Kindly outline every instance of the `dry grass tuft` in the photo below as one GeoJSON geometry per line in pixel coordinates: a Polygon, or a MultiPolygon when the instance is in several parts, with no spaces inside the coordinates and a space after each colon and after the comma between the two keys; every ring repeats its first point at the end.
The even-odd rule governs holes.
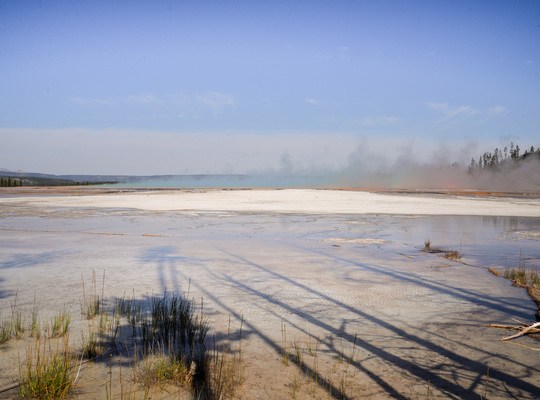
{"type": "Polygon", "coordinates": [[[61,399],[68,396],[75,383],[76,375],[76,360],[68,344],[68,338],[64,337],[54,348],[50,338],[44,340],[36,339],[33,348],[31,346],[26,353],[26,361],[23,363],[19,362],[20,385],[19,390],[20,397],[24,399],[61,399]]]}
{"type": "Polygon", "coordinates": [[[532,269],[528,269],[522,266],[521,267],[508,269],[504,271],[504,277],[512,281],[514,285],[522,287],[531,287],[535,289],[540,289],[540,276],[538,270],[532,269]]]}
{"type": "Polygon", "coordinates": [[[457,261],[461,259],[461,254],[457,251],[445,251],[443,257],[454,261],[457,261]]]}

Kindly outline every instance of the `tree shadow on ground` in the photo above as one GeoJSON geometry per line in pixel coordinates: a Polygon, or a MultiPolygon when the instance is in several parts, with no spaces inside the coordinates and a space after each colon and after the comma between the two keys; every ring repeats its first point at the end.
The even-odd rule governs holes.
{"type": "MultiPolygon", "coordinates": [[[[210,360],[225,354],[237,355],[240,341],[247,339],[254,333],[248,329],[236,328],[230,325],[226,331],[212,330],[210,337],[204,334],[203,341],[192,344],[191,340],[183,339],[183,333],[173,336],[173,341],[180,340],[180,347],[169,340],[160,340],[161,334],[170,328],[170,319],[176,317],[176,311],[170,314],[155,328],[153,321],[156,303],[177,298],[191,306],[192,319],[198,321],[208,329],[209,320],[216,313],[204,308],[202,301],[198,303],[190,297],[191,280],[183,276],[179,271],[182,266],[198,264],[199,260],[179,255],[176,246],[158,246],[144,251],[137,260],[155,265],[162,295],[148,295],[140,297],[114,297],[106,299],[99,298],[99,311],[88,321],[89,329],[86,333],[87,339],[92,331],[98,345],[99,353],[92,357],[92,362],[110,367],[130,368],[150,362],[155,356],[164,357],[174,356],[179,350],[188,355],[180,357],[189,369],[193,358],[188,346],[198,346],[197,352],[205,352],[195,363],[197,368],[193,385],[193,397],[199,399],[219,399],[220,395],[212,384],[211,371],[208,371],[210,360]],[[150,329],[159,338],[148,345],[143,344],[150,329]]],[[[96,300],[96,294],[83,302],[89,304],[96,300]]]]}
{"type": "MultiPolygon", "coordinates": [[[[436,343],[433,339],[447,340],[438,333],[425,330],[414,333],[418,328],[389,322],[332,297],[298,280],[282,274],[237,254],[219,249],[231,259],[277,280],[282,287],[289,286],[299,297],[303,293],[314,301],[322,301],[340,309],[350,315],[350,321],[363,320],[367,326],[375,326],[386,331],[389,339],[385,346],[347,331],[347,319],[343,320],[340,327],[335,327],[308,312],[293,306],[273,293],[262,292],[245,282],[223,273],[217,273],[201,262],[199,266],[216,280],[271,306],[267,312],[285,321],[300,332],[306,330],[284,315],[289,315],[306,321],[327,333],[322,340],[327,352],[341,358],[370,379],[388,396],[395,398],[406,398],[395,386],[392,381],[373,370],[368,363],[374,356],[419,381],[426,382],[449,398],[459,399],[479,395],[475,391],[488,374],[490,380],[501,384],[490,383],[490,390],[502,396],[512,395],[509,388],[524,398],[533,398],[540,391],[539,387],[524,379],[536,372],[529,369],[522,377],[513,375],[509,372],[487,367],[483,361],[474,359],[436,343]],[[336,344],[337,337],[371,355],[361,360],[343,353],[336,344]],[[400,338],[392,345],[392,338],[400,338]]],[[[369,265],[330,254],[323,251],[298,247],[303,251],[311,251],[320,256],[328,257],[350,268],[358,268],[424,287],[436,293],[447,295],[472,303],[480,307],[516,315],[520,307],[511,303],[501,303],[494,297],[424,278],[415,274],[396,271],[385,267],[369,265]]],[[[179,256],[175,247],[168,246],[148,251],[141,256],[140,261],[156,263],[163,290],[168,287],[167,280],[172,280],[174,287],[179,287],[179,282],[189,280],[180,267],[185,263],[193,263],[193,259],[179,256]]],[[[251,322],[249,316],[240,315],[236,309],[197,282],[191,284],[215,305],[222,309],[238,321],[244,319],[245,336],[256,335],[279,355],[283,354],[283,347],[251,322]]],[[[334,398],[348,398],[347,394],[323,376],[316,382],[334,398]]],[[[491,353],[466,344],[448,341],[456,346],[468,346],[470,350],[482,353],[487,357],[498,357],[523,368],[529,368],[502,355],[491,353]]],[[[316,373],[311,366],[291,354],[289,360],[307,375],[316,373]]]]}
{"type": "MultiPolygon", "coordinates": [[[[410,345],[412,349],[420,349],[446,361],[433,365],[430,359],[424,367],[419,359],[410,359],[395,354],[387,348],[383,348],[359,337],[335,328],[305,312],[291,306],[284,301],[270,294],[258,291],[246,284],[225,275],[221,277],[225,280],[235,285],[238,289],[257,297],[290,314],[306,320],[334,336],[339,336],[350,343],[354,343],[368,352],[423,381],[428,382],[450,398],[464,398],[478,395],[472,391],[478,386],[474,383],[486,375],[486,364],[450,350],[436,343],[368,313],[353,307],[294,279],[276,272],[241,256],[226,252],[230,256],[242,263],[280,280],[283,285],[291,285],[299,296],[303,292],[338,307],[356,317],[386,330],[391,334],[400,338],[410,345]],[[471,385],[463,386],[460,382],[464,379],[469,380],[475,376],[471,385]]],[[[496,304],[494,299],[487,299],[483,296],[474,296],[457,288],[453,290],[445,285],[438,287],[432,282],[422,282],[405,274],[371,267],[355,262],[355,266],[363,268],[374,268],[377,272],[388,274],[402,280],[406,279],[416,284],[425,285],[435,291],[455,296],[485,307],[507,312],[515,312],[515,309],[496,304]]],[[[505,393],[507,387],[511,387],[523,396],[536,396],[540,387],[504,371],[489,367],[489,379],[501,382],[504,388],[498,390],[505,393]]],[[[385,382],[381,377],[369,372],[358,362],[349,360],[360,371],[365,373],[391,396],[399,398],[400,396],[389,382],[385,382]]],[[[498,357],[497,353],[489,355],[493,357],[498,357]]]]}
{"type": "MultiPolygon", "coordinates": [[[[11,269],[19,269],[35,267],[57,260],[62,254],[62,252],[56,251],[48,251],[37,254],[21,254],[13,255],[10,259],[0,262],[0,271],[11,269]]],[[[16,295],[16,291],[12,291],[0,289],[0,299],[16,295]]],[[[0,282],[4,281],[6,280],[0,277],[0,282]]]]}
{"type": "Polygon", "coordinates": [[[15,255],[10,259],[6,261],[0,262],[0,270],[7,269],[11,269],[32,267],[37,266],[44,263],[48,263],[58,258],[61,254],[57,251],[49,251],[38,254],[21,254],[15,255]]]}

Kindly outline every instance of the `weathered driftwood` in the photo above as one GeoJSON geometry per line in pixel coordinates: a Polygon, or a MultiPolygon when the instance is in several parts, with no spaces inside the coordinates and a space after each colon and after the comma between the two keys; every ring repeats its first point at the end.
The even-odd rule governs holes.
{"type": "MultiPolygon", "coordinates": [[[[532,334],[530,335],[536,334],[540,334],[540,322],[536,322],[531,325],[528,325],[521,323],[517,325],[488,324],[484,326],[489,327],[518,331],[516,334],[502,338],[503,341],[507,341],[515,339],[522,336],[532,334]]],[[[540,351],[540,348],[533,347],[527,346],[523,346],[531,349],[536,351],[540,351]]]]}
{"type": "Polygon", "coordinates": [[[525,327],[519,332],[513,335],[506,337],[502,339],[504,341],[511,340],[529,333],[540,333],[540,322],[537,322],[527,327],[525,327]]]}
{"type": "Polygon", "coordinates": [[[487,324],[486,327],[497,328],[501,329],[514,330],[518,331],[522,329],[522,327],[518,326],[511,325],[493,324],[487,324]]]}

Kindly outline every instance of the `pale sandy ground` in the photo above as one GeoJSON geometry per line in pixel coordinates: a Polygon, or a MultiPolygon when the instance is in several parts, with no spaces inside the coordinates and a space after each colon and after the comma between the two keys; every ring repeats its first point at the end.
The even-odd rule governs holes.
{"type": "MultiPolygon", "coordinates": [[[[524,291],[487,272],[487,266],[517,265],[519,260],[536,269],[540,264],[540,205],[539,200],[374,194],[362,192],[305,190],[162,192],[106,194],[79,196],[0,196],[0,313],[8,316],[16,295],[18,305],[30,312],[35,298],[43,321],[65,307],[74,317],[70,340],[78,347],[87,324],[80,315],[83,277],[88,281],[95,270],[99,279],[105,273],[105,297],[111,299],[128,294],[140,299],[164,292],[186,292],[198,302],[203,298],[205,311],[211,321],[211,334],[221,340],[231,318],[230,338],[235,339],[243,316],[244,383],[235,397],[244,399],[379,398],[425,399],[430,398],[539,398],[540,355],[518,344],[501,342],[504,332],[481,326],[487,323],[511,323],[513,318],[531,322],[536,308],[524,291]],[[463,252],[463,262],[454,262],[420,251],[428,236],[434,245],[463,252]],[[295,354],[295,342],[301,354],[299,362],[292,357],[285,366],[282,349],[295,354]]],[[[120,361],[113,359],[83,365],[75,396],[81,398],[104,398],[110,370],[117,385],[120,361]]],[[[18,357],[24,358],[28,341],[15,339],[0,348],[0,387],[17,380],[18,357]]],[[[539,347],[535,340],[524,337],[519,344],[539,347]]],[[[129,381],[129,363],[123,366],[124,379],[129,381]]]]}
{"type": "Polygon", "coordinates": [[[22,197],[0,199],[3,204],[13,204],[21,206],[42,207],[72,207],[129,208],[141,210],[164,211],[177,211],[182,210],[205,211],[268,212],[292,213],[339,214],[364,214],[368,213],[428,215],[475,215],[540,217],[540,202],[536,199],[494,198],[477,198],[461,196],[433,196],[393,195],[354,191],[295,189],[284,190],[225,190],[122,193],[99,195],[57,197],[56,196],[22,197]]]}

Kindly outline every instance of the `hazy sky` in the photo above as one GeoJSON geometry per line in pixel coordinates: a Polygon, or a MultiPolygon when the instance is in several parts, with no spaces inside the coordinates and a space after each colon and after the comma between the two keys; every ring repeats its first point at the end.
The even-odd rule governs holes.
{"type": "Polygon", "coordinates": [[[450,159],[466,146],[478,153],[511,142],[538,146],[540,139],[540,1],[266,1],[43,1],[1,0],[0,11],[0,167],[56,173],[130,173],[134,174],[232,172],[288,168],[301,170],[343,167],[357,156],[386,152],[389,159],[405,154],[429,162],[447,149],[450,159]]]}

